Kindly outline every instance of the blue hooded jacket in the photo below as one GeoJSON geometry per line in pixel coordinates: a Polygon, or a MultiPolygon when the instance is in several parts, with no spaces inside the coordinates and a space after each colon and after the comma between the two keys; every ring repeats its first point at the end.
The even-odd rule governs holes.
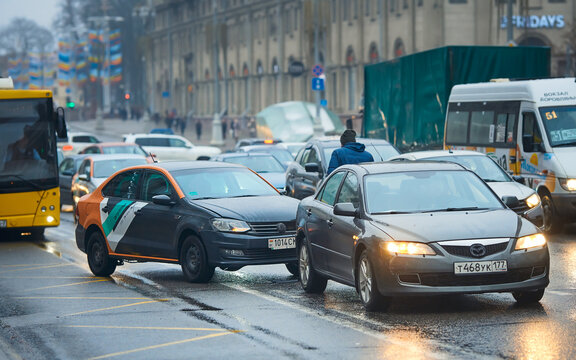
{"type": "Polygon", "coordinates": [[[338,167],[345,164],[355,164],[365,162],[373,162],[374,160],[373,156],[369,152],[365,151],[365,145],[361,143],[355,142],[349,142],[340,148],[333,151],[328,167],[327,174],[329,174],[338,167]]]}

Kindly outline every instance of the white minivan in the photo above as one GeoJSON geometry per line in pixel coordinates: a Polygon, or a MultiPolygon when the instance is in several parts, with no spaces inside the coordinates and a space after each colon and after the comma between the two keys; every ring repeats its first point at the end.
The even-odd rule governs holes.
{"type": "Polygon", "coordinates": [[[524,177],[526,184],[535,189],[541,197],[544,214],[544,231],[552,232],[559,229],[563,223],[576,221],[576,85],[575,78],[548,79],[513,81],[501,80],[484,83],[456,85],[452,88],[446,116],[444,144],[445,149],[463,149],[474,150],[486,153],[499,163],[503,168],[514,174],[524,177]]]}

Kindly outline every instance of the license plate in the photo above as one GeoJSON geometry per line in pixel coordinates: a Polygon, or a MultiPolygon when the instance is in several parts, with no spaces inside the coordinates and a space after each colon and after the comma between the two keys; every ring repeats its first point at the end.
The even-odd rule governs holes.
{"type": "Polygon", "coordinates": [[[495,260],[491,261],[464,262],[454,262],[454,274],[467,274],[490,273],[496,273],[507,272],[507,260],[495,260]]]}
{"type": "Polygon", "coordinates": [[[293,235],[292,237],[274,238],[269,239],[268,242],[268,248],[272,250],[288,249],[295,248],[296,246],[295,238],[293,235]]]}
{"type": "Polygon", "coordinates": [[[0,228],[6,228],[7,226],[7,220],[0,220],[0,228]]]}

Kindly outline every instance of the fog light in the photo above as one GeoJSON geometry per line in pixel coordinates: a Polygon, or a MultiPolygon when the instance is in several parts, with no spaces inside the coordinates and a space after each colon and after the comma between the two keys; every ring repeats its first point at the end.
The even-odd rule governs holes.
{"type": "Polygon", "coordinates": [[[41,208],[41,212],[46,212],[46,207],[44,206],[42,207],[41,208]]]}
{"type": "Polygon", "coordinates": [[[244,254],[243,250],[231,249],[222,249],[222,253],[223,251],[224,255],[233,256],[244,256],[244,254]]]}
{"type": "Polygon", "coordinates": [[[47,220],[48,223],[50,223],[54,222],[55,218],[52,216],[47,216],[46,220],[47,220]]]}

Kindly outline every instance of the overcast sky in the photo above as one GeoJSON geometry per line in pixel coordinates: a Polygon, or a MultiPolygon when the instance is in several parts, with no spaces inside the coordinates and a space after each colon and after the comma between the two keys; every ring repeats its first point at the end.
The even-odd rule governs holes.
{"type": "Polygon", "coordinates": [[[24,17],[33,20],[39,25],[52,30],[52,22],[58,11],[60,0],[0,0],[0,28],[2,28],[9,24],[13,17],[24,17]]]}

